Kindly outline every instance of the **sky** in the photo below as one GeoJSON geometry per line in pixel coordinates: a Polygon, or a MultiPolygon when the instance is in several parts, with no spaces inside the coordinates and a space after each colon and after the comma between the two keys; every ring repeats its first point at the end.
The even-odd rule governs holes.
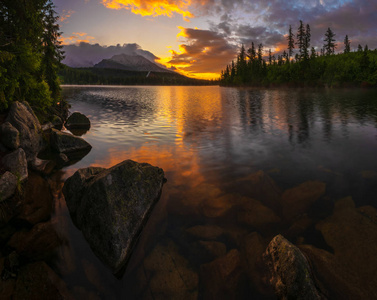
{"type": "Polygon", "coordinates": [[[151,60],[191,77],[208,79],[217,78],[219,74],[236,56],[242,44],[248,49],[253,41],[256,45],[262,43],[266,52],[270,49],[276,55],[281,54],[287,47],[287,35],[290,24],[295,35],[301,20],[311,28],[311,45],[320,52],[326,30],[330,27],[336,35],[338,52],[344,49],[344,38],[346,34],[351,41],[351,49],[356,49],[359,43],[372,49],[377,48],[377,0],[165,0],[51,0],[56,5],[55,9],[60,18],[58,22],[62,33],[61,40],[65,46],[66,56],[66,63],[81,66],[98,63],[102,59],[121,53],[142,55],[151,60]]]}

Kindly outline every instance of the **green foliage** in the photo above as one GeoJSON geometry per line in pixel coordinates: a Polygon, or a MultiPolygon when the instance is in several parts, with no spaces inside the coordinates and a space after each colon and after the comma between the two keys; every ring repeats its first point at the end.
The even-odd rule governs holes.
{"type": "Polygon", "coordinates": [[[6,110],[13,101],[28,101],[35,109],[44,110],[54,102],[57,102],[60,96],[60,90],[57,71],[60,67],[60,62],[62,58],[62,53],[60,43],[58,39],[60,35],[59,28],[51,0],[36,0],[24,1],[4,0],[0,2],[0,111],[6,110]]]}
{"type": "Polygon", "coordinates": [[[299,33],[297,37],[299,50],[295,61],[290,59],[290,50],[293,54],[292,42],[293,36],[290,40],[291,28],[288,37],[288,53],[284,51],[283,55],[278,57],[277,63],[273,55],[269,52],[267,64],[262,55],[262,45],[259,46],[258,53],[256,56],[254,45],[247,51],[248,55],[245,62],[242,66],[246,65],[246,69],[240,69],[244,50],[241,50],[238,56],[236,65],[227,66],[222,73],[220,85],[267,86],[273,85],[296,86],[326,86],[330,87],[343,86],[377,86],[377,50],[370,51],[367,46],[364,49],[359,45],[357,52],[350,52],[350,43],[347,35],[345,41],[345,53],[333,55],[335,50],[336,45],[333,40],[335,35],[329,27],[326,33],[327,44],[319,56],[312,46],[310,56],[308,49],[310,45],[310,28],[308,24],[305,29],[301,20],[300,22],[299,33]]]}

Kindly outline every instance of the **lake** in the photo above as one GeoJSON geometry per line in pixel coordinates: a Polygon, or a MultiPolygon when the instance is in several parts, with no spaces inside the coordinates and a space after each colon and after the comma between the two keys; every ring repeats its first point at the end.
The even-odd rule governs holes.
{"type": "MultiPolygon", "coordinates": [[[[92,127],[83,137],[93,146],[91,152],[79,162],[53,174],[56,228],[66,241],[59,253],[55,268],[76,297],[112,299],[212,299],[216,294],[239,299],[245,298],[268,299],[274,297],[262,282],[263,272],[259,267],[261,254],[275,235],[282,234],[291,242],[304,248],[320,274],[326,273],[326,264],[321,264],[321,258],[330,257],[340,268],[361,278],[368,278],[369,268],[377,269],[377,260],[367,255],[377,243],[367,232],[376,226],[377,190],[377,92],[373,90],[281,89],[260,89],[209,87],[158,87],[64,86],[62,95],[72,106],[71,111],[79,111],[90,118],[92,127]],[[109,167],[127,159],[149,163],[164,170],[167,181],[163,188],[162,195],[141,235],[123,276],[117,279],[95,256],[81,234],[71,222],[61,190],[64,180],[80,168],[91,166],[109,167]],[[354,265],[350,261],[355,254],[361,253],[354,265]]],[[[340,296],[332,274],[321,277],[329,295],[340,296]]]]}

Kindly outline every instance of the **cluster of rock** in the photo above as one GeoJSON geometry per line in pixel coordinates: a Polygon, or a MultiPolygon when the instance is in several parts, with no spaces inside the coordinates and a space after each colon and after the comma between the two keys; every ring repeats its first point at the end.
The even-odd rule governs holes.
{"type": "MultiPolygon", "coordinates": [[[[40,122],[27,102],[14,102],[10,108],[9,112],[5,120],[0,127],[0,150],[3,154],[1,158],[1,166],[4,171],[0,178],[0,201],[4,201],[14,195],[18,186],[28,178],[28,169],[35,171],[48,172],[58,160],[66,163],[71,159],[76,158],[77,154],[82,155],[87,153],[92,147],[84,140],[71,134],[63,132],[53,127],[62,127],[62,120],[57,116],[53,119],[54,125],[50,123],[41,126],[40,122]],[[38,159],[38,154],[47,149],[52,149],[57,159],[51,161],[38,159]]],[[[87,128],[90,124],[86,117],[80,114],[82,118],[78,118],[76,113],[73,118],[77,125],[77,119],[81,119],[81,126],[87,128]]]]}
{"type": "Polygon", "coordinates": [[[14,102],[0,127],[0,270],[1,274],[0,291],[0,299],[36,299],[42,296],[51,299],[70,299],[69,293],[64,283],[46,262],[56,255],[56,251],[66,241],[56,232],[55,225],[51,219],[53,207],[53,196],[51,187],[45,175],[69,162],[70,159],[76,158],[78,152],[84,153],[89,151],[91,146],[81,138],[61,131],[63,123],[60,117],[54,116],[51,123],[41,125],[28,103],[24,102],[14,102]],[[44,151],[48,154],[49,160],[40,159],[39,155],[44,151]]]}

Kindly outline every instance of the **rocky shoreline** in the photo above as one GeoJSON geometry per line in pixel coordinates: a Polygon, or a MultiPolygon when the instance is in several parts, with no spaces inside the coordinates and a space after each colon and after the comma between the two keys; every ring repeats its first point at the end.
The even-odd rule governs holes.
{"type": "MultiPolygon", "coordinates": [[[[135,288],[142,299],[165,299],[169,298],[192,299],[238,299],[246,285],[266,298],[293,299],[376,299],[375,252],[377,245],[377,209],[371,206],[356,207],[351,197],[335,201],[332,214],[315,222],[308,212],[325,196],[326,184],[318,181],[308,181],[282,192],[268,174],[259,171],[236,183],[248,193],[248,197],[216,191],[211,199],[187,199],[187,210],[175,212],[173,203],[167,209],[179,215],[186,214],[201,215],[214,220],[230,215],[238,225],[237,229],[216,225],[202,224],[176,229],[177,241],[165,238],[146,254],[136,275],[141,284],[135,288]],[[303,233],[311,228],[317,231],[328,249],[320,249],[304,241],[303,233]],[[189,260],[200,260],[199,269],[192,269],[189,260]],[[189,255],[182,256],[182,249],[189,255]]],[[[61,131],[63,124],[72,131],[78,130],[82,133],[90,128],[90,120],[78,113],[74,113],[66,120],[54,115],[52,122],[41,125],[28,103],[15,102],[0,125],[0,273],[0,294],[2,299],[32,299],[40,297],[42,291],[45,298],[73,299],[72,293],[50,263],[56,252],[67,241],[56,230],[51,216],[53,208],[53,197],[49,179],[50,174],[86,155],[92,148],[83,138],[61,131]]],[[[63,191],[72,220],[81,231],[93,251],[116,276],[123,270],[149,216],[160,196],[165,179],[163,169],[127,160],[108,169],[90,167],[79,170],[65,182],[63,191]]],[[[196,196],[190,193],[182,198],[196,196]]]]}

